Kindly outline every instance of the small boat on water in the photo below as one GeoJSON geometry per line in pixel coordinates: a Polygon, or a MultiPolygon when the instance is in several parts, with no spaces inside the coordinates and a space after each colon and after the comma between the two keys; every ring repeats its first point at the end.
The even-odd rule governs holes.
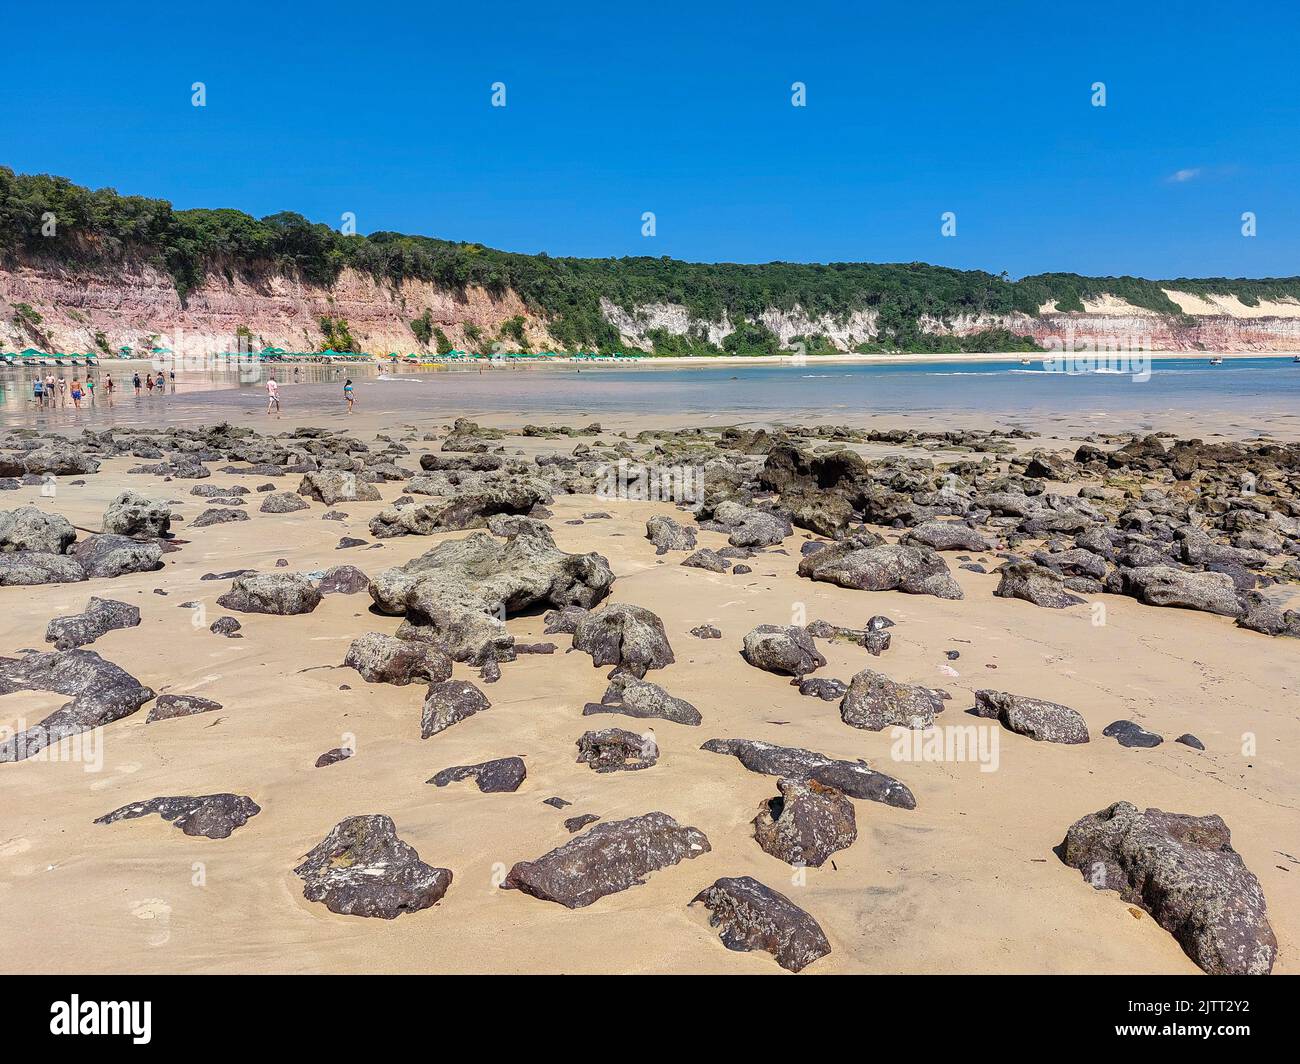
{"type": "Polygon", "coordinates": [[[1027,366],[1031,364],[1031,360],[1028,358],[1022,358],[1020,361],[1020,365],[1027,366]]]}
{"type": "Polygon", "coordinates": [[[1300,364],[1300,354],[1293,356],[1293,363],[1300,364]]]}
{"type": "Polygon", "coordinates": [[[1210,359],[1209,364],[1213,366],[1219,365],[1223,364],[1224,359],[1220,357],[1210,359]]]}

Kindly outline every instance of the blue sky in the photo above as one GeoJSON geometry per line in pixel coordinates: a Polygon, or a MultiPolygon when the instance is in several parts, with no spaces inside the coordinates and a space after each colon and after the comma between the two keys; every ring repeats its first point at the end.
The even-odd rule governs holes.
{"type": "Polygon", "coordinates": [[[1055,269],[1094,274],[1267,276],[1300,274],[1300,4],[770,3],[547,4],[139,3],[128,14],[76,0],[56,5],[14,5],[5,16],[11,54],[25,56],[0,90],[0,161],[19,171],[60,173],[84,184],[170,199],[178,206],[233,206],[259,216],[287,208],[334,225],[350,210],[361,232],[391,229],[559,255],[665,255],[699,261],[921,261],[1021,275],[1055,269]],[[1259,236],[1241,237],[1241,212],[1256,212],[1259,236]],[[939,236],[944,211],[957,213],[957,236],[939,236]],[[191,84],[206,83],[207,107],[191,107],[191,84]],[[790,106],[794,81],[807,85],[807,107],[790,106]],[[505,82],[507,107],[491,107],[492,83],[505,82]],[[1090,105],[1094,81],[1106,83],[1107,107],[1090,105]],[[656,214],[655,237],[641,236],[643,211],[656,214]]]}

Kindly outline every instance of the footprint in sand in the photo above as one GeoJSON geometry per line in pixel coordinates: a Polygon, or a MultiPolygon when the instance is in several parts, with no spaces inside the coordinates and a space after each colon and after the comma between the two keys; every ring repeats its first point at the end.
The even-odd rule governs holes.
{"type": "Polygon", "coordinates": [[[22,837],[14,837],[0,844],[0,857],[9,857],[24,853],[31,849],[32,844],[29,839],[22,837]]]}
{"type": "Polygon", "coordinates": [[[153,921],[147,941],[148,945],[158,947],[166,944],[170,938],[170,921],[171,907],[163,899],[149,898],[137,902],[131,909],[132,914],[140,920],[153,921]]]}

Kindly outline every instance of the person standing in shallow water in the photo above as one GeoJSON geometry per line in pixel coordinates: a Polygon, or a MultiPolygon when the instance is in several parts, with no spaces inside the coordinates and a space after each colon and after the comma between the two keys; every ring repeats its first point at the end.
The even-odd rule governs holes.
{"type": "Polygon", "coordinates": [[[140,395],[141,383],[140,375],[137,371],[133,376],[133,382],[135,393],[137,397],[140,395]]]}
{"type": "Polygon", "coordinates": [[[354,391],[351,379],[346,379],[343,388],[343,393],[346,404],[347,410],[349,414],[353,411],[354,399],[354,391]]]}

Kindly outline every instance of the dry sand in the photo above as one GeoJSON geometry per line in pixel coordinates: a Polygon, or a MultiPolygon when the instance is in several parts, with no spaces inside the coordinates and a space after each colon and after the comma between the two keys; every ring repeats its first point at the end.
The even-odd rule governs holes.
{"type": "MultiPolygon", "coordinates": [[[[1279,943],[1277,973],[1300,969],[1300,781],[1297,770],[1300,645],[1235,628],[1229,619],[1105,596],[1106,624],[1096,626],[1088,606],[1056,611],[991,596],[998,577],[954,570],[965,600],[847,590],[795,577],[802,532],[785,541],[786,554],[759,554],[744,577],[680,567],[681,553],[655,558],[644,520],[671,505],[557,496],[551,523],[562,549],[604,553],[618,576],[610,601],[637,603],[662,616],[678,661],[650,678],[700,708],[702,727],[655,721],[660,764],[643,772],[597,775],[575,761],[575,739],[591,726],[639,725],[616,717],[584,719],[581,705],[600,699],[606,673],[531,616],[508,622],[521,641],[557,641],[555,656],[520,656],[487,691],[493,708],[425,741],[418,736],[423,686],[370,685],[340,664],[350,639],[366,631],[395,632],[399,619],[370,614],[368,595],[331,595],[309,616],[240,615],[244,639],[230,641],[207,631],[229,582],[200,581],[201,574],[246,567],[270,571],[281,557],[296,571],[351,563],[373,573],[465,533],[386,540],[379,548],[334,549],[343,534],[371,540],[366,525],[382,504],[344,504],[348,522],[322,521],[323,505],[288,515],[261,514],[251,493],[248,522],[186,530],[208,501],[187,494],[192,482],[124,475],[134,460],[114,459],[76,488],[64,477],[54,500],[27,486],[0,499],[5,508],[33,502],[94,530],[111,498],[127,487],[176,500],[184,546],[158,572],[70,585],[0,590],[0,654],[40,646],[50,618],[82,610],[92,593],[140,606],[142,626],[105,635],[90,647],[160,692],[195,693],[224,703],[222,711],[145,725],[145,710],[102,729],[103,771],[41,759],[0,766],[1,969],[10,972],[781,972],[766,953],[728,953],[691,897],[720,876],[751,875],[785,893],[819,920],[834,950],[806,972],[1197,973],[1172,936],[1112,892],[1096,891],[1052,853],[1074,820],[1118,800],[1194,814],[1222,814],[1247,865],[1260,878],[1279,943]],[[829,664],[817,674],[847,680],[863,666],[953,692],[942,722],[967,725],[972,690],[989,687],[1056,700],[1080,711],[1094,738],[1088,746],[1053,746],[1001,731],[997,771],[971,763],[894,763],[891,735],[846,728],[833,703],[800,696],[783,678],[749,667],[738,654],[742,635],[757,624],[819,619],[860,628],[873,613],[894,618],[893,647],[877,660],[857,647],[820,641],[829,664]],[[868,761],[914,790],[915,811],[856,801],[859,841],[802,881],[754,843],[750,822],[776,782],[698,747],[711,737],[750,737],[868,761]],[[496,886],[509,867],[569,840],[561,821],[589,811],[609,820],[660,809],[707,834],[713,852],[650,875],[647,883],[574,911],[496,886]],[[454,870],[452,887],[437,907],[389,921],[339,916],[306,901],[292,866],[344,816],[386,812],[425,862],[454,870]],[[225,841],[189,837],[155,817],[96,827],[92,819],[137,799],[223,791],[251,795],[263,811],[225,841]],[[524,757],[529,777],[515,794],[480,794],[470,781],[441,789],[425,783],[438,769],[512,755],[524,757]],[[1099,732],[1128,717],[1167,737],[1155,750],[1126,750],[1099,732]],[[316,770],[315,757],[354,738],[356,756],[316,770]],[[688,629],[716,623],[724,638],[699,641],[688,629]],[[1170,741],[1186,731],[1204,740],[1205,753],[1170,741]],[[564,523],[594,509],[614,520],[564,523]],[[205,625],[179,603],[203,600],[205,625]],[[541,803],[554,794],[574,803],[562,811],[541,803]],[[1245,734],[1257,736],[1257,753],[1242,755],[1245,734]]],[[[0,700],[0,726],[38,719],[64,699],[19,693],[0,700]]],[[[267,478],[215,474],[203,483],[256,485],[267,478]]],[[[529,453],[569,442],[506,439],[529,453]]],[[[348,426],[363,436],[378,423],[358,418],[348,426]]],[[[702,531],[700,545],[722,547],[722,535],[702,531]]],[[[456,676],[478,682],[476,671],[457,664],[456,676]]]]}

